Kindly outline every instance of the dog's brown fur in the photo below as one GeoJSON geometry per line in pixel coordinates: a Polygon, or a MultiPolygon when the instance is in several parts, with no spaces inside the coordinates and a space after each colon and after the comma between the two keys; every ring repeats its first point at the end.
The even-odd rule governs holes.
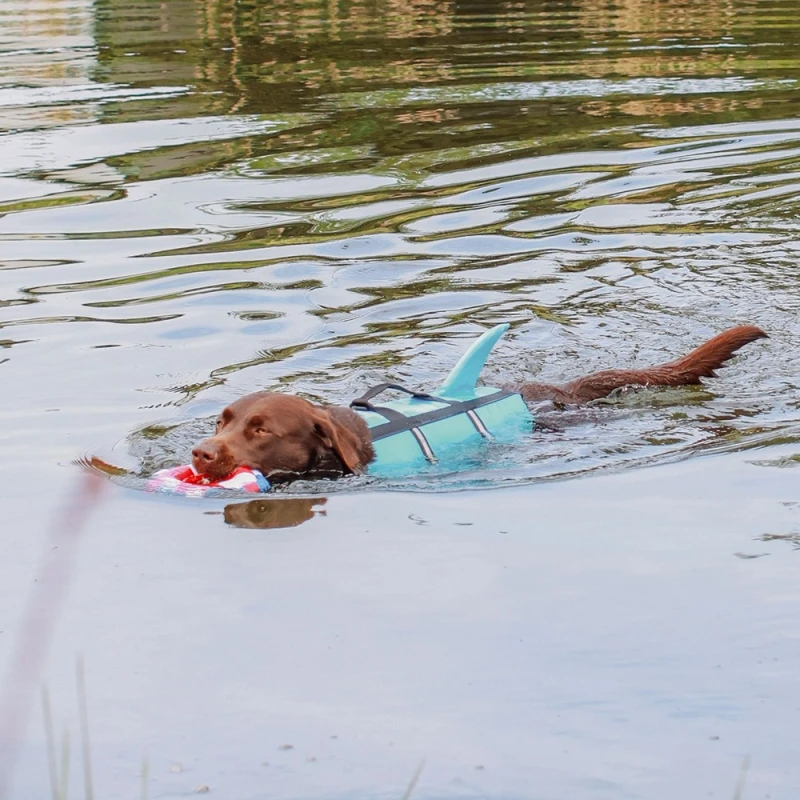
{"type": "MultiPolygon", "coordinates": [[[[194,469],[214,480],[221,480],[238,466],[258,469],[273,483],[287,482],[301,478],[337,477],[363,471],[374,457],[368,427],[361,416],[347,408],[315,405],[301,398],[262,391],[239,399],[223,410],[218,420],[216,434],[197,445],[192,452],[194,469]]],[[[677,386],[698,384],[703,377],[714,377],[717,370],[741,347],[768,334],[754,326],[740,326],[721,333],[687,355],[672,362],[640,370],[606,370],[575,380],[561,386],[528,382],[507,385],[503,388],[520,392],[526,402],[550,401],[566,405],[586,403],[606,396],[614,390],[626,386],[677,386]]]]}
{"type": "Polygon", "coordinates": [[[504,387],[521,393],[526,402],[548,401],[568,405],[582,404],[605,397],[616,389],[628,386],[678,386],[699,384],[702,377],[717,377],[715,372],[743,346],[757,339],[768,337],[764,331],[754,326],[740,326],[728,330],[714,337],[687,355],[668,363],[640,370],[607,370],[574,380],[561,386],[528,382],[504,387]]]}

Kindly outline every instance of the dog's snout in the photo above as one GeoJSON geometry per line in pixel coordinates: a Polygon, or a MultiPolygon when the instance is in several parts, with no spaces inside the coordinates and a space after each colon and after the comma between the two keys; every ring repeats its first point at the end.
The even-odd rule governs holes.
{"type": "Polygon", "coordinates": [[[217,456],[217,450],[211,443],[203,442],[195,447],[192,451],[192,456],[195,461],[202,464],[206,464],[214,461],[217,456]]]}
{"type": "Polygon", "coordinates": [[[216,442],[211,438],[198,443],[192,450],[192,463],[198,474],[217,475],[230,470],[230,458],[224,443],[216,442]]]}

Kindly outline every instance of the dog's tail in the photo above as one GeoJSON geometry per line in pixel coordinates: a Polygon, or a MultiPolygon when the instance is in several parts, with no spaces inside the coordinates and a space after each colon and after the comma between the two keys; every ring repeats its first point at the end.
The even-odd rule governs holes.
{"type": "Polygon", "coordinates": [[[524,398],[529,401],[549,399],[566,404],[579,404],[604,397],[614,390],[626,386],[677,386],[698,384],[703,377],[715,377],[718,369],[741,347],[757,339],[768,337],[764,331],[754,326],[738,326],[716,336],[683,357],[668,363],[639,370],[608,370],[577,379],[557,388],[536,384],[524,384],[520,389],[524,398]],[[540,389],[549,390],[543,393],[540,389]]]}
{"type": "MultiPolygon", "coordinates": [[[[739,326],[728,330],[714,337],[685,356],[662,366],[653,368],[653,378],[649,382],[658,385],[685,385],[698,384],[703,377],[716,377],[715,370],[721,367],[742,347],[760,338],[767,338],[767,334],[756,326],[739,326]]],[[[643,370],[645,376],[651,371],[643,370]]]]}

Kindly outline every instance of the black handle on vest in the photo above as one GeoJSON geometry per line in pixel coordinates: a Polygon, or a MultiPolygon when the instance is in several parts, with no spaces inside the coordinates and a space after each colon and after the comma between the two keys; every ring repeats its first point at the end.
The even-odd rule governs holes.
{"type": "MultiPolygon", "coordinates": [[[[350,406],[356,408],[360,408],[368,410],[372,410],[373,406],[370,401],[378,395],[387,390],[394,390],[403,392],[417,399],[428,400],[439,400],[427,393],[411,390],[399,384],[387,383],[383,383],[371,388],[359,397],[350,402],[350,406]]],[[[440,401],[444,403],[449,401],[440,401]]]]}

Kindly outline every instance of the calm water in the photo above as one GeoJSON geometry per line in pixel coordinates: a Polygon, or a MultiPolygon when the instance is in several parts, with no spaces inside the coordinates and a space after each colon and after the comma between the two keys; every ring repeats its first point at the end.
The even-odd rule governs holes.
{"type": "MultiPolygon", "coordinates": [[[[57,739],[71,735],[70,796],[84,796],[75,683],[75,656],[85,661],[94,784],[97,796],[179,798],[205,787],[222,798],[400,798],[424,759],[415,798],[796,798],[800,792],[798,587],[800,423],[800,22],[794,2],[396,2],[209,0],[4,0],[0,5],[0,409],[1,420],[0,668],[31,638],[24,606],[47,563],[61,563],[63,503],[80,490],[79,460],[96,455],[136,476],[182,460],[225,402],[262,387],[343,403],[385,378],[434,388],[475,335],[501,321],[513,326],[485,370],[489,382],[534,376],[556,383],[597,369],[668,361],[728,326],[754,322],[770,332],[702,388],[624,394],[587,410],[544,414],[548,427],[470,474],[390,483],[367,478],[299,488],[250,504],[158,498],[110,482],[72,562],[63,556],[64,592],[48,601],[59,615],[42,675],[50,693],[57,739]]],[[[12,798],[50,797],[46,737],[37,695],[20,748],[12,798]]]]}

